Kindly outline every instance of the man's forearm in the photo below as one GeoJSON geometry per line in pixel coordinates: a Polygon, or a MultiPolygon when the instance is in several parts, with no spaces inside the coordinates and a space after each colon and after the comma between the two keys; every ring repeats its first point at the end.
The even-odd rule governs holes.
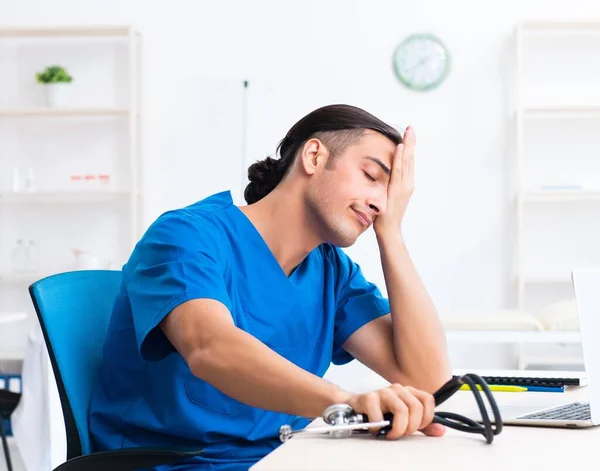
{"type": "Polygon", "coordinates": [[[395,354],[399,368],[406,377],[410,379],[412,386],[431,392],[437,390],[451,375],[451,369],[448,357],[445,334],[435,308],[427,292],[405,247],[400,231],[377,235],[388,297],[390,301],[395,354]]]}
{"type": "Polygon", "coordinates": [[[251,335],[239,329],[233,327],[203,348],[196,350],[188,360],[192,372],[226,394],[246,404],[259,408],[311,418],[318,417],[329,405],[339,402],[344,402],[350,395],[335,385],[298,367],[269,348],[251,335]]]}

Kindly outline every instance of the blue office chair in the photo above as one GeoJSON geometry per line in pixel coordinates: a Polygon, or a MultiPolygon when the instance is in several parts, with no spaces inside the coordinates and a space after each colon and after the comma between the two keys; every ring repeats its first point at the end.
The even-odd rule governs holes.
{"type": "Polygon", "coordinates": [[[84,270],[53,275],[33,283],[28,289],[35,308],[49,354],[59,393],[66,428],[67,448],[67,460],[54,471],[98,471],[102,470],[119,471],[130,471],[167,464],[201,454],[202,450],[185,450],[142,448],[128,448],[92,453],[88,423],[88,412],[93,384],[101,361],[104,342],[113,306],[122,281],[122,272],[109,270],[84,270]]]}
{"type": "Polygon", "coordinates": [[[7,432],[4,424],[5,420],[9,420],[13,412],[17,406],[21,398],[21,394],[10,391],[6,389],[0,389],[0,435],[2,442],[7,467],[7,471],[13,471],[12,463],[7,438],[7,432]]]}

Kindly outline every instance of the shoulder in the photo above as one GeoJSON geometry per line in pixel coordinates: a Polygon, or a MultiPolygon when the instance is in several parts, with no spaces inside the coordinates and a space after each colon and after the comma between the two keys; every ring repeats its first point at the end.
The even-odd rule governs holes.
{"type": "Polygon", "coordinates": [[[227,226],[224,220],[224,213],[231,203],[219,193],[191,205],[166,211],[159,216],[148,228],[138,244],[138,247],[148,245],[164,244],[168,246],[179,246],[191,249],[198,247],[218,249],[222,244],[227,226]]]}

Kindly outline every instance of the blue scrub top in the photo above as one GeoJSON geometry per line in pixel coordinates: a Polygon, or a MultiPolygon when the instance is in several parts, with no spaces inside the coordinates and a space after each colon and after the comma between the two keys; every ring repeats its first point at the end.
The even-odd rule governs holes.
{"type": "Polygon", "coordinates": [[[278,437],[280,425],[289,424],[295,429],[307,426],[308,419],[251,407],[230,397],[193,375],[185,362],[162,333],[159,323],[179,304],[195,298],[210,298],[221,302],[228,308],[237,327],[253,335],[279,354],[308,371],[322,378],[331,363],[345,364],[354,358],[341,347],[351,334],[368,322],[391,311],[388,303],[375,285],[366,281],[359,267],[339,248],[326,243],[314,249],[288,278],[253,224],[233,202],[229,191],[211,196],[190,206],[165,213],[153,223],[136,246],[129,260],[123,267],[123,281],[111,318],[98,379],[92,394],[90,410],[90,430],[95,451],[136,446],[155,447],[179,446],[206,449],[204,454],[177,465],[157,469],[244,470],[281,444],[278,437]]]}

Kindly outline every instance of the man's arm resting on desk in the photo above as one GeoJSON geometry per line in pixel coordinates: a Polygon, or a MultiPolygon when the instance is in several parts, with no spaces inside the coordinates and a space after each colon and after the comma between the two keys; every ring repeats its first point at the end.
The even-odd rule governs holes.
{"type": "Polygon", "coordinates": [[[382,416],[382,411],[399,414],[400,420],[395,420],[388,438],[392,439],[419,430],[432,422],[434,410],[433,397],[424,392],[397,385],[372,393],[353,396],[327,381],[302,369],[276,353],[253,336],[236,327],[227,308],[219,302],[208,299],[197,299],[183,303],[172,311],[161,323],[161,328],[169,340],[185,360],[194,374],[236,400],[258,408],[307,417],[319,417],[328,406],[339,402],[348,403],[358,412],[365,413],[372,417],[382,416]]]}
{"type": "Polygon", "coordinates": [[[211,384],[226,394],[244,403],[255,407],[308,417],[317,417],[331,404],[344,400],[348,395],[338,387],[300,368],[276,353],[250,334],[236,327],[227,308],[219,302],[208,299],[198,299],[184,303],[173,310],[162,323],[163,330],[170,341],[183,357],[194,375],[211,384]]]}
{"type": "Polygon", "coordinates": [[[378,238],[384,274],[392,312],[370,322],[355,332],[344,344],[344,349],[371,369],[389,381],[411,386],[433,393],[452,377],[452,373],[448,357],[444,330],[426,290],[417,273],[398,231],[378,238]]]}

